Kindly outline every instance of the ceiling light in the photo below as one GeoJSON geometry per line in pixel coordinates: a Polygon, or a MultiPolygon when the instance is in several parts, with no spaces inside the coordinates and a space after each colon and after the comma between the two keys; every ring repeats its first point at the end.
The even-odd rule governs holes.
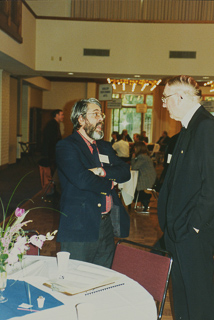
{"type": "Polygon", "coordinates": [[[68,75],[73,75],[74,73],[73,72],[69,72],[68,75]]]}
{"type": "Polygon", "coordinates": [[[132,86],[132,92],[136,91],[135,90],[136,85],[137,85],[135,81],[132,86]]]}
{"type": "MultiPolygon", "coordinates": [[[[156,80],[147,80],[141,79],[137,80],[129,79],[113,79],[107,78],[107,82],[112,84],[112,86],[114,90],[116,89],[116,85],[122,85],[122,90],[125,91],[126,87],[126,85],[130,85],[132,89],[132,92],[134,92],[137,87],[139,85],[142,92],[146,87],[147,86],[151,86],[151,89],[149,90],[153,91],[162,81],[162,79],[156,80]]],[[[137,74],[136,76],[138,76],[137,74]]]]}
{"type": "Polygon", "coordinates": [[[140,78],[140,75],[134,75],[135,78],[140,78]]]}

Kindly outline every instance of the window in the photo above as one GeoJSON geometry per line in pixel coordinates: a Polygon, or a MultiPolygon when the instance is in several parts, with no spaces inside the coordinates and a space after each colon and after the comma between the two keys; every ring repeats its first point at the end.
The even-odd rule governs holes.
{"type": "Polygon", "coordinates": [[[0,29],[1,29],[14,39],[20,43],[22,43],[21,29],[22,17],[22,2],[21,0],[11,1],[4,0],[0,0],[0,29]]]}
{"type": "Polygon", "coordinates": [[[140,95],[128,94],[122,94],[122,105],[125,106],[137,106],[135,105],[140,104],[144,103],[144,95],[140,95]]]}
{"type": "Polygon", "coordinates": [[[152,129],[151,124],[152,126],[152,113],[153,99],[153,95],[147,95],[121,94],[115,94],[111,97],[114,99],[122,98],[122,109],[112,109],[112,131],[117,131],[121,133],[123,129],[127,129],[130,136],[132,138],[134,133],[138,133],[140,134],[142,130],[145,130],[150,142],[151,142],[152,129]],[[145,114],[137,113],[136,110],[136,104],[144,103],[144,100],[147,105],[147,111],[145,114]]]}

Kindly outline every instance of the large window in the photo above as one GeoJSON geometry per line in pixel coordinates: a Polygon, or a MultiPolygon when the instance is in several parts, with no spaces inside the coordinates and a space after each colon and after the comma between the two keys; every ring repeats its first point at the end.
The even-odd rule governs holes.
{"type": "Polygon", "coordinates": [[[112,109],[112,131],[117,131],[121,133],[123,129],[127,129],[130,136],[132,138],[134,133],[138,133],[140,134],[142,130],[145,130],[150,142],[151,142],[151,136],[152,132],[151,131],[152,117],[153,95],[145,95],[123,94],[115,94],[111,97],[114,99],[122,98],[122,109],[112,109]],[[136,112],[136,104],[147,103],[147,112],[144,114],[136,112]]]}

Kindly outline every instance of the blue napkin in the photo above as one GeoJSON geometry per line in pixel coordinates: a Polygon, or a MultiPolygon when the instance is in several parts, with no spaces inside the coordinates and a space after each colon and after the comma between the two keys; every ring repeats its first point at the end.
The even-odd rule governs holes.
{"type": "Polygon", "coordinates": [[[63,305],[64,304],[49,294],[33,286],[24,281],[12,280],[7,280],[7,286],[4,292],[4,296],[9,299],[8,301],[0,305],[0,320],[6,320],[15,317],[23,316],[30,313],[31,311],[17,310],[18,306],[23,303],[25,303],[33,305],[32,310],[37,310],[40,312],[47,309],[63,305]],[[39,296],[43,296],[45,299],[44,307],[41,309],[38,308],[37,299],[39,296]],[[29,296],[28,291],[30,289],[31,301],[29,301],[29,296]]]}

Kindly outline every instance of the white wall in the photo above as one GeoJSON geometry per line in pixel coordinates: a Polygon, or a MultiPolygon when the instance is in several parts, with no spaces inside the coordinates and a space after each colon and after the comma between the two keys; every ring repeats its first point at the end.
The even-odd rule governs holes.
{"type": "Polygon", "coordinates": [[[71,1],[73,0],[50,0],[46,1],[42,0],[26,0],[27,4],[29,4],[36,15],[41,16],[49,16],[66,17],[70,17],[71,15],[71,1]]]}
{"type": "Polygon", "coordinates": [[[213,40],[214,24],[193,24],[127,23],[105,22],[88,22],[56,20],[48,20],[38,19],[36,33],[36,67],[38,70],[83,72],[102,73],[125,73],[150,75],[154,74],[165,75],[188,74],[193,76],[202,75],[210,76],[214,74],[214,65],[211,60],[214,54],[214,44],[213,40]],[[87,57],[83,56],[83,48],[91,48],[110,49],[110,57],[87,57]],[[188,51],[197,51],[197,55],[196,59],[169,59],[169,50],[188,51]]]}
{"type": "Polygon", "coordinates": [[[19,43],[2,31],[0,29],[0,51],[17,60],[30,68],[35,69],[35,64],[36,42],[36,20],[34,17],[27,9],[23,4],[22,6],[22,31],[23,43],[19,43]]]}

